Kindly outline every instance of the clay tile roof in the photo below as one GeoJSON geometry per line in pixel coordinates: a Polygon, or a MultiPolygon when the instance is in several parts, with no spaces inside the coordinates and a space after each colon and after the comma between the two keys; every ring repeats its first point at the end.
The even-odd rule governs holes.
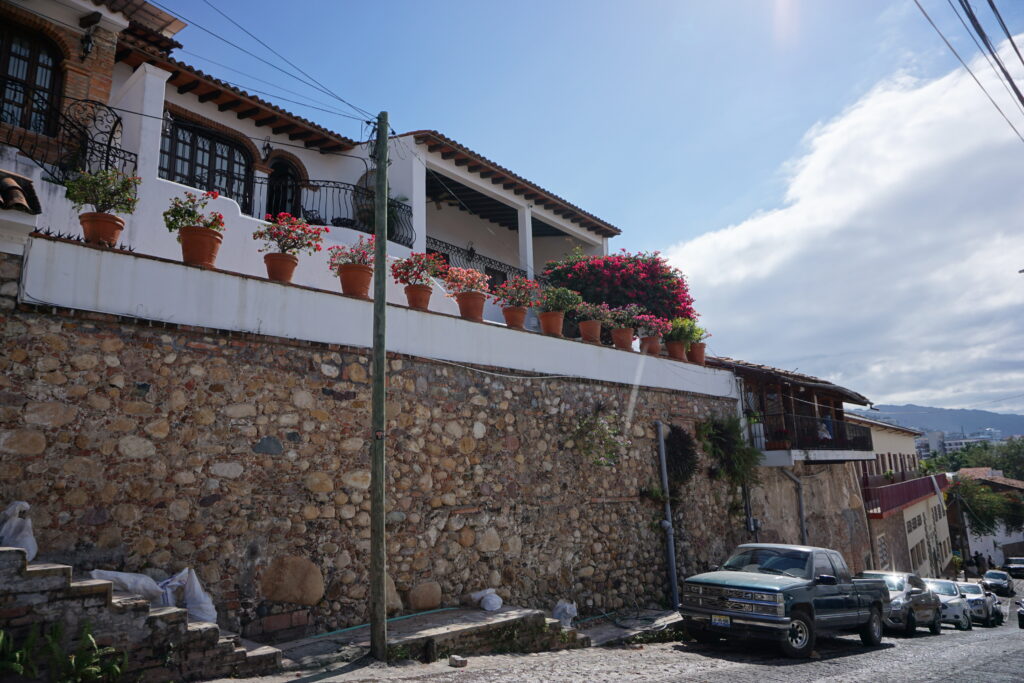
{"type": "Polygon", "coordinates": [[[737,371],[771,376],[790,383],[832,392],[839,394],[848,402],[867,406],[871,402],[863,395],[846,388],[813,376],[754,363],[723,357],[708,357],[706,363],[710,366],[715,366],[737,371]]]}
{"type": "Polygon", "coordinates": [[[879,420],[870,419],[860,414],[851,412],[846,412],[846,419],[851,422],[858,422],[870,426],[906,433],[915,436],[920,436],[924,434],[923,431],[879,420]]]}
{"type": "Polygon", "coordinates": [[[187,24],[181,20],[143,0],[93,0],[94,5],[104,7],[121,14],[130,20],[138,23],[150,30],[170,37],[184,28],[187,24]]]}
{"type": "Polygon", "coordinates": [[[988,467],[975,467],[971,468],[963,468],[957,471],[958,476],[973,478],[986,478],[990,476],[992,472],[992,468],[988,467]]]}
{"type": "Polygon", "coordinates": [[[26,177],[6,171],[0,169],[0,210],[18,210],[33,215],[41,214],[41,207],[33,185],[33,181],[26,177]]]}
{"type": "Polygon", "coordinates": [[[418,130],[401,134],[395,137],[407,137],[412,136],[417,144],[427,144],[428,151],[454,155],[457,160],[471,159],[474,163],[469,167],[478,166],[475,172],[486,173],[480,177],[491,177],[493,182],[506,182],[515,188],[517,194],[521,194],[588,230],[604,237],[611,237],[621,234],[620,229],[541,187],[435,130],[418,130]]]}

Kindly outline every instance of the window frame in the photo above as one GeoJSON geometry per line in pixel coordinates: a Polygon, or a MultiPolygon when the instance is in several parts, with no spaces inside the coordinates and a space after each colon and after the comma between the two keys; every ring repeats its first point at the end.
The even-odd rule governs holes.
{"type": "Polygon", "coordinates": [[[57,132],[58,113],[63,92],[63,72],[64,56],[62,50],[50,39],[43,34],[19,24],[11,22],[6,25],[0,25],[0,98],[0,122],[53,138],[57,132]],[[22,87],[24,102],[14,105],[22,109],[17,121],[4,119],[8,104],[8,89],[13,81],[22,87]],[[24,77],[15,76],[9,73],[12,58],[20,58],[26,61],[24,77]],[[20,38],[28,43],[28,55],[23,58],[15,56],[13,52],[14,41],[20,38]],[[42,86],[38,82],[40,69],[47,69],[51,72],[48,84],[42,86]],[[40,60],[44,55],[53,61],[51,65],[41,64],[40,60]],[[46,109],[41,112],[36,108],[35,103],[44,105],[46,109]],[[35,117],[42,115],[42,123],[36,126],[35,117]]]}
{"type": "Polygon", "coordinates": [[[241,142],[231,136],[195,122],[167,113],[161,137],[158,177],[205,191],[217,190],[222,196],[234,199],[240,206],[243,213],[250,214],[253,196],[254,174],[252,155],[241,142]],[[225,148],[225,154],[221,156],[219,146],[225,148]],[[218,164],[222,159],[225,163],[222,169],[218,164]],[[219,182],[218,176],[223,176],[225,182],[219,182]],[[203,149],[202,141],[206,141],[207,149],[203,149]],[[240,174],[236,167],[242,166],[240,174]]]}

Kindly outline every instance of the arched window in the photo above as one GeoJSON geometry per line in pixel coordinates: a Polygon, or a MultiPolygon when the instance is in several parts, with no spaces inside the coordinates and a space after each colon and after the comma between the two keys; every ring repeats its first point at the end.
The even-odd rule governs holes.
{"type": "Polygon", "coordinates": [[[237,201],[247,214],[251,209],[252,179],[252,162],[250,154],[239,142],[205,127],[169,116],[165,121],[162,139],[159,172],[160,177],[207,191],[214,190],[237,201]]]}
{"type": "Polygon", "coordinates": [[[39,35],[11,24],[0,24],[0,121],[38,133],[53,135],[55,131],[60,93],[60,71],[61,53],[50,41],[39,35]]]}

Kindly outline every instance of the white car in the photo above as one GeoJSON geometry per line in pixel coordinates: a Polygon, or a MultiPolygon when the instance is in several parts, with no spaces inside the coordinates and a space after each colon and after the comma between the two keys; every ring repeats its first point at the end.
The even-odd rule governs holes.
{"type": "Polygon", "coordinates": [[[925,585],[939,597],[941,604],[941,619],[943,623],[950,623],[960,630],[969,630],[973,628],[970,610],[966,601],[955,582],[947,580],[927,579],[925,585]]]}
{"type": "Polygon", "coordinates": [[[1001,622],[1002,613],[998,602],[993,594],[985,591],[981,585],[976,583],[957,583],[959,589],[964,595],[970,609],[972,620],[989,627],[997,625],[1001,622]]]}

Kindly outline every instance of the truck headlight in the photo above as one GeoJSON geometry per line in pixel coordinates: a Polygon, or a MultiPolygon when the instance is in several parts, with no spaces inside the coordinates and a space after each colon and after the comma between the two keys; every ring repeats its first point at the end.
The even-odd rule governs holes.
{"type": "Polygon", "coordinates": [[[891,601],[891,608],[898,610],[903,608],[904,602],[902,599],[898,598],[891,601]]]}

